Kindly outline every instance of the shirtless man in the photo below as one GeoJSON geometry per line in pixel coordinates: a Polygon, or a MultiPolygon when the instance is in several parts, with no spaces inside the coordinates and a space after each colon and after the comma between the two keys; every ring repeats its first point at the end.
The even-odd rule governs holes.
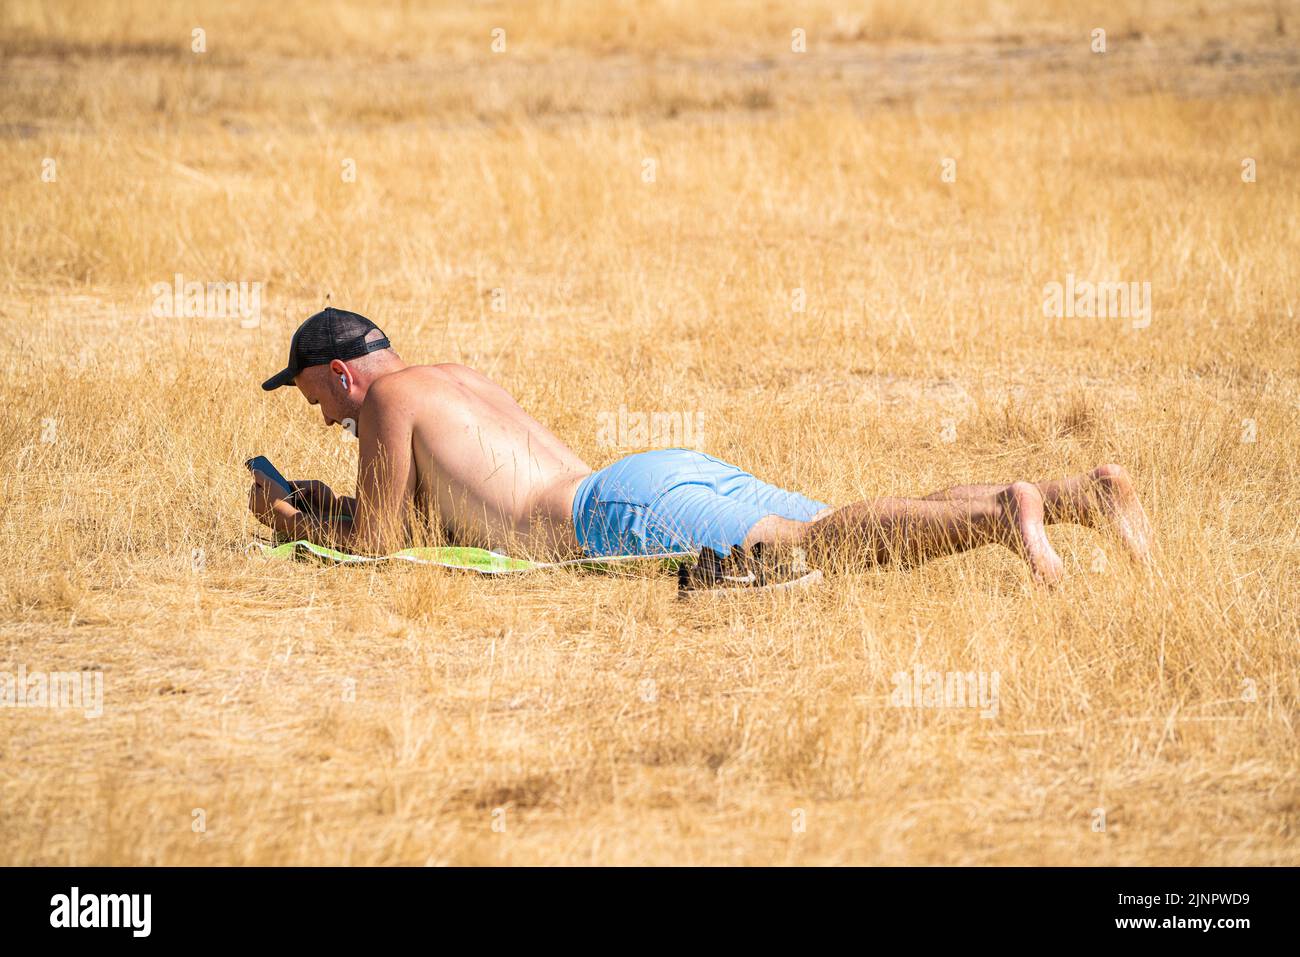
{"type": "Polygon", "coordinates": [[[407,366],[377,326],[355,313],[329,308],[305,321],[292,338],[288,366],[263,384],[265,391],[293,384],[329,425],[351,427],[359,440],[357,496],[343,499],[318,481],[297,482],[290,498],[256,472],[248,506],[259,519],[282,535],[355,552],[382,554],[408,545],[421,523],[433,523],[446,540],[521,555],[563,557],[698,552],[701,570],[714,563],[712,573],[681,577],[684,588],[730,584],[779,585],[811,578],[805,566],[783,564],[773,556],[795,553],[839,564],[917,563],[987,544],[1006,545],[1026,561],[1035,580],[1052,585],[1062,574],[1062,562],[1047,539],[1044,525],[1064,521],[1111,530],[1135,561],[1148,561],[1152,531],[1125,469],[1110,463],[1073,477],[1051,481],[957,486],[922,498],[883,498],[835,508],[779,488],[703,453],[678,448],[632,454],[597,472],[487,377],[461,365],[407,366]],[[767,554],[755,573],[754,556],[767,554]]]}

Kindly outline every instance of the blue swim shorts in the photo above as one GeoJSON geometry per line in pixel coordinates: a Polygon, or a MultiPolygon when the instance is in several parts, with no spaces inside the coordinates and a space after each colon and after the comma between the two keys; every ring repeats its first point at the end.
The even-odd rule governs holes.
{"type": "Polygon", "coordinates": [[[573,518],[578,540],[587,556],[644,555],[697,550],[707,546],[723,554],[742,542],[753,525],[768,515],[806,521],[830,506],[768,484],[734,466],[697,451],[685,449],[664,449],[630,455],[588,476],[578,488],[573,505],[573,518]]]}

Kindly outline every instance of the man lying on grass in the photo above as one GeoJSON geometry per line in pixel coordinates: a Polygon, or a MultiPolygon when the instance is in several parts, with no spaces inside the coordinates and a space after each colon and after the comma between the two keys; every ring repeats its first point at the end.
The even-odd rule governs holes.
{"type": "Polygon", "coordinates": [[[343,499],[319,482],[294,482],[296,506],[272,483],[256,472],[248,506],[259,519],[282,535],[356,553],[384,554],[407,545],[421,520],[436,526],[444,540],[515,554],[567,557],[699,552],[699,561],[681,571],[682,590],[789,586],[821,578],[802,561],[805,555],[817,564],[834,559],[864,566],[892,562],[911,564],[985,545],[1003,545],[1025,559],[1035,580],[1049,585],[1061,577],[1063,564],[1046,537],[1044,524],[1067,522],[1110,529],[1135,560],[1147,561],[1151,529],[1125,469],[1109,463],[1077,476],[1051,481],[961,485],[920,498],[879,498],[837,508],[761,481],[749,473],[698,451],[671,449],[632,454],[595,472],[560,439],[521,408],[506,391],[479,373],[458,364],[406,365],[380,329],[358,314],[330,308],[306,320],[293,335],[287,367],[263,383],[265,391],[294,384],[310,405],[319,406],[326,424],[354,426],[359,445],[357,496],[343,499]]]}

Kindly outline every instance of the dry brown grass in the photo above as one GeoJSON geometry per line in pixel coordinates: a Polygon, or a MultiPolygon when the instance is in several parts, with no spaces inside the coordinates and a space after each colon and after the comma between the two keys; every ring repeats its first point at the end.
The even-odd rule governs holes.
{"type": "Polygon", "coordinates": [[[4,863],[1297,863],[1299,350],[1297,342],[1300,20],[1292,3],[1136,3],[1120,14],[1078,3],[870,3],[853,20],[820,1],[794,22],[775,5],[626,4],[330,4],[328,15],[257,3],[215,3],[191,23],[169,4],[8,2],[0,15],[0,362],[1,670],[104,670],[104,715],[0,709],[0,840],[4,863]],[[1012,555],[991,548],[908,572],[865,571],[803,596],[683,606],[666,577],[558,574],[492,582],[413,567],[333,569],[252,560],[243,458],[264,451],[290,472],[349,488],[352,451],[294,396],[256,388],[282,360],[288,333],[326,298],[375,317],[409,361],[465,361],[497,379],[595,465],[622,453],[597,446],[597,414],[620,409],[704,412],[705,450],[826,500],[925,493],[958,481],[1048,477],[1116,460],[1133,469],[1159,532],[1160,574],[1149,582],[1091,531],[1052,528],[1071,577],[1053,594],[1037,593],[1012,555]],[[200,281],[264,281],[262,324],[152,316],[150,287],[179,273],[200,281]],[[1042,286],[1067,275],[1152,283],[1153,323],[1042,316],[1042,286]],[[999,673],[1000,713],[891,707],[892,674],[912,668],[999,673]],[[187,52],[192,26],[208,28],[209,54],[187,52]],[[1087,51],[1091,27],[1108,28],[1109,53],[1087,51]],[[808,54],[788,52],[794,26],[809,30],[808,54]],[[494,25],[508,27],[507,53],[487,50],[494,25]],[[957,182],[940,181],[942,158],[957,158],[957,182]],[[1242,158],[1257,160],[1258,182],[1241,182],[1242,158]],[[57,160],[57,182],[41,182],[43,158],[57,160]]]}

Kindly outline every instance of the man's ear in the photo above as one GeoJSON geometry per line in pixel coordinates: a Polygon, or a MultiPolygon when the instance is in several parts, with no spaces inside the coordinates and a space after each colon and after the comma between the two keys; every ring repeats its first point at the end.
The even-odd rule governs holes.
{"type": "Polygon", "coordinates": [[[339,377],[346,377],[347,388],[350,389],[355,383],[355,378],[346,364],[341,360],[335,359],[330,362],[330,371],[335,383],[342,385],[339,377]]]}

